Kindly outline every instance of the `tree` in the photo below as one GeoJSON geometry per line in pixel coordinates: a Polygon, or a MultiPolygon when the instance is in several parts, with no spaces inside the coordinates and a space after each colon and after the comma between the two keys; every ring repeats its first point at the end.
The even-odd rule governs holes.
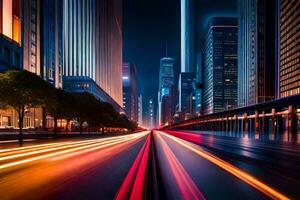
{"type": "Polygon", "coordinates": [[[20,141],[22,141],[23,119],[24,119],[25,109],[44,105],[47,100],[47,95],[51,87],[49,84],[36,75],[27,71],[21,71],[11,70],[4,73],[0,73],[0,106],[3,108],[13,108],[18,114],[19,120],[18,124],[19,128],[20,141]]]}

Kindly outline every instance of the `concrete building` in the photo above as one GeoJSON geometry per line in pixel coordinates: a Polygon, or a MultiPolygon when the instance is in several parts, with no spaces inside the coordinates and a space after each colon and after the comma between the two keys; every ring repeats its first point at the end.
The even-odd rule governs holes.
{"type": "Polygon", "coordinates": [[[236,18],[228,17],[212,17],[208,24],[207,31],[205,55],[204,75],[204,89],[203,100],[204,114],[209,114],[230,109],[237,107],[237,30],[238,30],[236,18]]]}
{"type": "Polygon", "coordinates": [[[299,31],[300,23],[300,8],[300,1],[294,0],[295,1],[285,0],[280,0],[280,35],[280,68],[279,72],[280,84],[280,98],[291,96],[300,93],[300,39],[300,29],[299,31]]]}
{"type": "Polygon", "coordinates": [[[276,87],[277,77],[275,73],[276,69],[277,56],[276,49],[276,30],[277,32],[276,25],[277,22],[276,17],[276,1],[260,0],[238,0],[238,22],[239,26],[238,35],[238,77],[239,81],[238,90],[238,105],[241,107],[255,104],[268,101],[275,99],[276,93],[276,87]]]}
{"type": "Polygon", "coordinates": [[[128,118],[134,121],[138,121],[138,103],[137,84],[137,72],[136,65],[132,63],[123,63],[122,71],[123,75],[122,74],[123,84],[123,108],[128,118]]]}

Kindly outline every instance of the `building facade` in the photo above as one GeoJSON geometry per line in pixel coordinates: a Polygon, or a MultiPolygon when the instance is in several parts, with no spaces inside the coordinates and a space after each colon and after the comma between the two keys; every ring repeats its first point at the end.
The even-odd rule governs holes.
{"type": "Polygon", "coordinates": [[[237,27],[237,19],[229,17],[214,17],[209,21],[207,33],[205,54],[204,79],[204,91],[203,98],[204,114],[209,114],[230,109],[237,107],[237,27]]]}
{"type": "MultiPolygon", "coordinates": [[[[63,73],[64,79],[68,81],[68,88],[74,88],[80,81],[83,85],[79,88],[84,88],[89,87],[89,84],[84,84],[82,80],[90,79],[97,84],[92,87],[100,87],[96,91],[105,91],[113,100],[112,104],[118,111],[122,111],[122,35],[122,0],[105,0],[101,1],[91,0],[65,0],[63,6],[63,47],[64,51],[63,56],[63,73]],[[72,80],[74,78],[74,86],[71,86],[72,80]]],[[[93,94],[97,97],[105,96],[105,94],[93,94]]]]}
{"type": "Polygon", "coordinates": [[[40,0],[23,0],[22,3],[22,20],[22,32],[23,62],[23,69],[29,71],[38,75],[41,75],[40,51],[41,40],[40,39],[40,7],[40,0]]]}
{"type": "Polygon", "coordinates": [[[194,51],[195,47],[195,43],[194,22],[194,0],[181,0],[181,72],[193,72],[194,69],[195,57],[194,51]]]}
{"type": "Polygon", "coordinates": [[[172,95],[172,88],[174,84],[174,68],[175,60],[169,57],[165,57],[160,60],[159,85],[158,100],[158,123],[159,125],[164,124],[172,117],[173,107],[173,106],[170,99],[172,95]],[[169,109],[164,109],[167,108],[169,109]]]}
{"type": "Polygon", "coordinates": [[[41,57],[40,61],[41,65],[41,77],[45,80],[53,85],[57,88],[62,88],[63,59],[63,14],[63,2],[59,0],[40,0],[41,14],[40,13],[41,23],[40,29],[41,37],[40,35],[41,41],[41,54],[40,52],[41,57]]]}
{"type": "Polygon", "coordinates": [[[300,1],[294,0],[295,1],[284,0],[280,0],[280,68],[279,72],[280,82],[280,98],[291,96],[300,93],[300,39],[300,1]]]}
{"type": "Polygon", "coordinates": [[[190,113],[189,113],[190,99],[190,95],[193,93],[194,89],[195,76],[194,73],[188,72],[183,72],[179,74],[178,89],[178,93],[179,97],[178,102],[178,112],[181,113],[182,116],[183,114],[183,118],[185,118],[184,115],[188,114],[192,114],[190,113]]]}
{"type": "Polygon", "coordinates": [[[122,74],[123,84],[123,108],[128,118],[134,121],[138,121],[138,103],[137,84],[137,69],[135,64],[131,63],[123,63],[122,71],[123,75],[122,74]]]}
{"type": "Polygon", "coordinates": [[[239,25],[238,38],[239,47],[238,48],[238,70],[239,72],[238,77],[239,81],[238,90],[238,105],[241,107],[255,104],[268,101],[275,99],[276,93],[276,84],[277,80],[276,71],[276,62],[277,58],[276,47],[276,1],[259,0],[240,0],[238,3],[238,20],[239,25]]]}
{"type": "Polygon", "coordinates": [[[21,5],[21,0],[15,0],[13,1],[9,0],[0,0],[0,72],[12,68],[21,69],[23,61],[21,35],[22,34],[21,29],[22,24],[21,21],[21,12],[22,14],[21,5]]]}
{"type": "Polygon", "coordinates": [[[141,93],[138,98],[138,124],[141,126],[143,126],[143,101],[141,93]]]}

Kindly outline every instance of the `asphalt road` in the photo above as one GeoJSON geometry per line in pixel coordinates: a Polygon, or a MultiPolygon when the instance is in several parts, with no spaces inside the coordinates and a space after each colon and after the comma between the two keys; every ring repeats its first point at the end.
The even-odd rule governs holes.
{"type": "Polygon", "coordinates": [[[97,139],[79,140],[66,140],[62,142],[53,142],[26,146],[22,147],[8,148],[0,150],[0,184],[1,200],[12,199],[79,199],[113,199],[118,191],[131,166],[139,152],[145,142],[147,133],[144,132],[125,136],[97,139]]]}
{"type": "Polygon", "coordinates": [[[204,134],[186,131],[167,131],[168,135],[162,132],[157,132],[154,134],[156,151],[159,165],[159,173],[161,174],[160,187],[163,187],[161,194],[165,199],[173,199],[174,195],[184,197],[182,193],[189,191],[193,191],[188,188],[185,190],[179,187],[180,184],[170,177],[176,177],[177,172],[171,173],[172,165],[179,165],[190,183],[190,188],[195,188],[201,192],[204,198],[209,199],[253,199],[286,198],[299,199],[299,167],[300,155],[298,144],[272,141],[259,141],[250,139],[220,136],[209,134],[204,134]],[[172,162],[169,160],[177,160],[172,162]]]}

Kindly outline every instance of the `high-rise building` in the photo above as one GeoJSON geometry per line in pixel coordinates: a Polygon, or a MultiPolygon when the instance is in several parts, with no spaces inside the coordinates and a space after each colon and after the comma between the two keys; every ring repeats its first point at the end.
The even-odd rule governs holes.
{"type": "Polygon", "coordinates": [[[277,57],[276,48],[276,1],[260,0],[238,0],[238,22],[239,26],[238,31],[238,78],[239,82],[238,87],[238,105],[241,107],[272,100],[275,98],[276,94],[276,64],[277,57]]]}
{"type": "Polygon", "coordinates": [[[148,103],[147,118],[147,127],[151,129],[155,127],[155,126],[154,117],[155,119],[154,112],[154,104],[153,99],[150,99],[148,103]]]}
{"type": "Polygon", "coordinates": [[[143,126],[143,104],[142,95],[139,95],[138,100],[138,124],[141,126],[143,126]]]}
{"type": "Polygon", "coordinates": [[[237,107],[237,33],[238,29],[237,24],[237,19],[232,17],[214,17],[209,20],[206,41],[204,75],[204,91],[203,98],[204,114],[209,114],[237,107]]]}
{"type": "Polygon", "coordinates": [[[68,91],[75,91],[79,92],[86,91],[91,93],[99,99],[107,101],[113,105],[116,110],[121,111],[122,99],[122,23],[122,0],[105,0],[101,1],[91,0],[65,0],[63,6],[64,10],[63,21],[63,47],[64,51],[63,58],[63,75],[64,89],[68,91]]]}
{"type": "Polygon", "coordinates": [[[160,60],[159,85],[158,100],[158,123],[159,125],[163,124],[167,122],[167,120],[171,118],[173,105],[171,105],[171,100],[166,100],[171,97],[172,86],[174,85],[174,64],[175,60],[169,57],[165,57],[160,60]],[[168,111],[162,108],[169,108],[168,111]]]}
{"type": "Polygon", "coordinates": [[[62,46],[63,46],[63,1],[59,0],[40,0],[40,8],[41,6],[40,19],[41,23],[40,27],[40,31],[41,35],[40,38],[42,42],[40,46],[41,51],[40,55],[41,55],[40,63],[41,61],[41,74],[42,78],[53,85],[58,88],[62,88],[63,50],[62,46]]]}
{"type": "Polygon", "coordinates": [[[194,36],[195,38],[194,29],[194,0],[181,0],[181,72],[193,72],[194,64],[195,60],[194,53],[194,45],[195,41],[194,36]]]}
{"type": "Polygon", "coordinates": [[[199,52],[197,55],[197,61],[195,73],[195,79],[194,96],[195,100],[193,101],[195,102],[194,109],[195,109],[194,112],[195,116],[198,116],[202,114],[202,110],[203,108],[202,103],[203,85],[203,61],[204,61],[202,52],[199,52]]]}
{"type": "Polygon", "coordinates": [[[300,39],[299,41],[300,35],[300,0],[280,0],[280,68],[279,72],[280,82],[280,97],[285,97],[293,95],[300,93],[300,39]]]}
{"type": "Polygon", "coordinates": [[[22,33],[23,63],[23,69],[29,71],[38,75],[41,75],[40,51],[40,47],[41,43],[40,36],[40,0],[23,0],[22,5],[23,9],[22,10],[22,23],[22,33]]]}
{"type": "MultiPolygon", "coordinates": [[[[179,94],[178,105],[178,112],[179,112],[183,115],[188,114],[189,111],[190,99],[189,99],[194,90],[194,83],[195,79],[194,77],[194,73],[188,72],[183,72],[179,74],[178,89],[179,94]]],[[[189,114],[191,114],[190,112],[189,114]]]]}
{"type": "Polygon", "coordinates": [[[0,71],[3,71],[14,68],[21,69],[23,64],[23,60],[21,39],[21,25],[22,27],[21,18],[21,4],[20,0],[0,0],[0,71]]]}
{"type": "Polygon", "coordinates": [[[128,118],[134,121],[138,121],[138,103],[137,84],[137,72],[136,65],[132,63],[123,63],[122,71],[123,75],[122,74],[123,84],[123,108],[128,118]]]}

